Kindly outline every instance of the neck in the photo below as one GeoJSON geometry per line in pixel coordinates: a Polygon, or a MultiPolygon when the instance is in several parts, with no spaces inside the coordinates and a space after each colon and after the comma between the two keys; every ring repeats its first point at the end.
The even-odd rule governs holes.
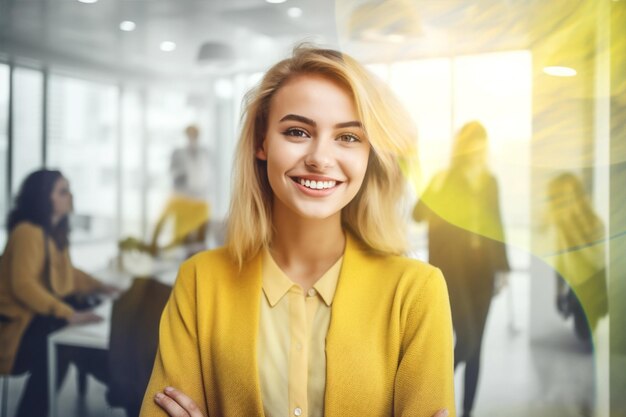
{"type": "Polygon", "coordinates": [[[319,278],[343,255],[346,239],[341,224],[341,216],[340,212],[327,219],[306,219],[287,215],[279,210],[274,211],[273,217],[274,231],[270,252],[276,263],[291,280],[301,285],[305,291],[312,287],[319,278]]]}

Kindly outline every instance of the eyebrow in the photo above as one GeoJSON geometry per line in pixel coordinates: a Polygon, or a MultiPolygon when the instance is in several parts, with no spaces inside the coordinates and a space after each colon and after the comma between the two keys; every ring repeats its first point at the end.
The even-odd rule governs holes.
{"type": "MultiPolygon", "coordinates": [[[[293,114],[289,114],[280,119],[280,122],[291,120],[301,122],[316,128],[317,124],[314,120],[300,115],[293,114]]],[[[363,128],[362,122],[358,121],[349,121],[347,122],[338,123],[333,127],[337,128],[341,128],[352,127],[363,128]]]]}

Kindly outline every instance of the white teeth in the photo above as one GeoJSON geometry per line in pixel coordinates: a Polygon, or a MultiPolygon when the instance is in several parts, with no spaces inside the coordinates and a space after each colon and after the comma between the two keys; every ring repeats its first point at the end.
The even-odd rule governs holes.
{"type": "Polygon", "coordinates": [[[308,188],[321,190],[322,189],[326,189],[334,187],[336,185],[336,181],[314,181],[306,179],[301,178],[299,181],[301,185],[306,187],[308,188]]]}

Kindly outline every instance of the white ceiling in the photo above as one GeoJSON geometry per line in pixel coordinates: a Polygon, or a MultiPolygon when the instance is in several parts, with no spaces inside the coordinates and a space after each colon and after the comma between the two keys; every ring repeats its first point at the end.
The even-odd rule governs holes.
{"type": "MultiPolygon", "coordinates": [[[[75,0],[0,0],[0,53],[7,59],[28,59],[48,66],[97,68],[101,71],[146,77],[191,77],[244,70],[261,70],[284,55],[292,45],[304,39],[349,51],[364,61],[374,61],[525,48],[532,43],[529,26],[544,0],[377,0],[289,0],[281,4],[270,4],[263,0],[100,0],[93,4],[85,4],[75,0]],[[196,58],[201,45],[208,41],[222,42],[233,48],[236,58],[227,64],[200,64],[196,58]],[[388,35],[396,30],[409,35],[401,39],[372,39],[371,34],[388,35]],[[176,41],[177,47],[173,52],[162,52],[158,45],[165,40],[176,41]],[[121,32],[119,22],[132,19],[137,25],[133,32],[121,32]],[[304,13],[298,18],[289,17],[286,10],[291,7],[300,7],[304,13]]],[[[550,0],[552,7],[555,3],[574,4],[578,0],[550,0]]]]}

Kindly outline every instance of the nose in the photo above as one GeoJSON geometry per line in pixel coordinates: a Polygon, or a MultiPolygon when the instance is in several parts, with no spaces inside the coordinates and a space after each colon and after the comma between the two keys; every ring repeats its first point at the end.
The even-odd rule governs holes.
{"type": "Polygon", "coordinates": [[[316,138],[318,139],[311,141],[310,147],[305,159],[305,165],[310,168],[317,171],[322,171],[332,166],[334,159],[332,145],[332,140],[320,138],[316,138]]]}

